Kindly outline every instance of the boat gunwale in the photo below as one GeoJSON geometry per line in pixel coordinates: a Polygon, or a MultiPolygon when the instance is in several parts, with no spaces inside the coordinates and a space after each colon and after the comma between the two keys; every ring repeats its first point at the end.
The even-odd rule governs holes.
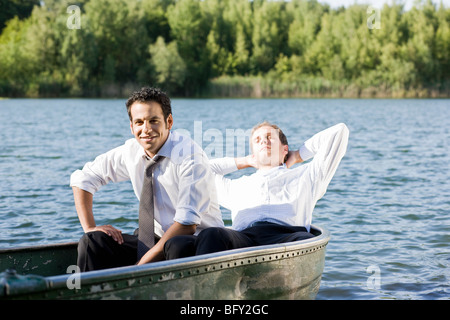
{"type": "Polygon", "coordinates": [[[41,251],[44,249],[63,249],[67,247],[77,246],[79,242],[73,241],[69,242],[59,243],[48,244],[45,244],[29,246],[22,246],[6,248],[0,248],[0,255],[8,254],[9,253],[26,252],[41,251]]]}

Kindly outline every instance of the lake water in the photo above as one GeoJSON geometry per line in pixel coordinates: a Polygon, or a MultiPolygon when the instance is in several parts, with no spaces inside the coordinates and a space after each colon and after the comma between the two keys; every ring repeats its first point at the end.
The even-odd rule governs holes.
{"type": "MultiPolygon", "coordinates": [[[[350,130],[348,150],[324,197],[318,203],[313,215],[313,223],[328,228],[332,236],[327,248],[325,267],[317,299],[450,299],[450,100],[371,100],[329,99],[195,100],[173,99],[173,110],[176,129],[185,129],[208,150],[216,150],[212,156],[229,155],[245,152],[231,137],[266,119],[278,124],[284,130],[292,147],[299,147],[303,141],[319,131],[340,122],[346,123],[350,130]]],[[[79,240],[82,232],[75,210],[69,180],[70,174],[101,153],[121,144],[131,136],[124,100],[54,99],[0,100],[0,248],[79,240]]],[[[96,194],[94,209],[97,224],[110,224],[131,233],[137,225],[138,205],[130,184],[126,182],[106,186],[96,194]]],[[[229,224],[229,212],[223,210],[224,218],[229,224]]]]}

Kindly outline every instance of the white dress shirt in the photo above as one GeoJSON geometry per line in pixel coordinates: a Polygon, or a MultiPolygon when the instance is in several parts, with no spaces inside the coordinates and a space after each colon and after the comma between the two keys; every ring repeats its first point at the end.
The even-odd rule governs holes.
{"type": "MultiPolygon", "coordinates": [[[[154,182],[153,186],[155,209],[155,233],[161,236],[175,221],[185,225],[197,224],[196,234],[208,227],[224,227],[217,196],[213,174],[210,169],[209,162],[206,155],[200,147],[190,139],[175,132],[170,132],[168,139],[155,156],[165,156],[154,169],[154,182]]],[[[94,161],[86,163],[82,170],[76,170],[71,176],[70,184],[93,194],[98,191],[100,187],[110,182],[131,181],[135,194],[139,200],[142,188],[147,155],[136,139],[128,139],[124,144],[97,157],[94,161]]]]}
{"type": "Polygon", "coordinates": [[[312,218],[312,213],[317,201],[323,196],[340,162],[346,151],[349,133],[348,129],[345,124],[341,123],[320,132],[309,139],[299,148],[301,158],[305,161],[313,157],[312,161],[289,170],[285,165],[265,170],[258,170],[254,174],[234,179],[225,178],[224,175],[237,170],[234,158],[226,158],[210,160],[211,167],[216,176],[216,184],[220,205],[231,210],[232,218],[232,228],[239,231],[248,227],[256,221],[265,221],[294,226],[304,226],[309,232],[312,218]]]}

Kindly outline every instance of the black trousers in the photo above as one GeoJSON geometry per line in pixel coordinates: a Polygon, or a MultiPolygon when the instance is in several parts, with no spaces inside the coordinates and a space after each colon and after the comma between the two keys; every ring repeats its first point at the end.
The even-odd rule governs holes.
{"type": "Polygon", "coordinates": [[[308,232],[305,227],[279,225],[274,223],[264,222],[257,222],[250,227],[241,231],[237,231],[225,228],[218,228],[214,227],[203,230],[198,236],[176,236],[166,242],[164,248],[164,252],[166,259],[173,259],[228,250],[247,247],[289,242],[312,238],[315,236],[308,232]]]}
{"type": "Polygon", "coordinates": [[[96,270],[132,265],[137,262],[137,247],[138,239],[137,235],[121,234],[125,243],[119,244],[110,236],[101,231],[87,232],[82,236],[78,244],[78,255],[77,264],[82,272],[96,270]]]}
{"type": "MultiPolygon", "coordinates": [[[[96,270],[118,267],[136,264],[137,260],[137,249],[139,228],[135,230],[133,235],[127,234],[121,234],[125,243],[119,244],[111,237],[100,231],[89,232],[84,234],[81,238],[78,244],[78,255],[77,264],[82,272],[96,270]]],[[[155,234],[155,244],[161,239],[155,234]]]]}

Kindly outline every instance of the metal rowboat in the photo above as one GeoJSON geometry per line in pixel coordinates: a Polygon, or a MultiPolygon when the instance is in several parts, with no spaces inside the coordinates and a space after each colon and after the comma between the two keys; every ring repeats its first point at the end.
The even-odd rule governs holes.
{"type": "Polygon", "coordinates": [[[323,228],[312,226],[310,231],[316,236],[310,239],[287,243],[238,249],[198,256],[154,263],[141,266],[132,266],[80,273],[76,273],[77,243],[69,243],[0,250],[0,277],[0,299],[195,299],[202,300],[267,299],[314,299],[318,291],[325,261],[325,249],[330,237],[329,232],[323,228]]]}

